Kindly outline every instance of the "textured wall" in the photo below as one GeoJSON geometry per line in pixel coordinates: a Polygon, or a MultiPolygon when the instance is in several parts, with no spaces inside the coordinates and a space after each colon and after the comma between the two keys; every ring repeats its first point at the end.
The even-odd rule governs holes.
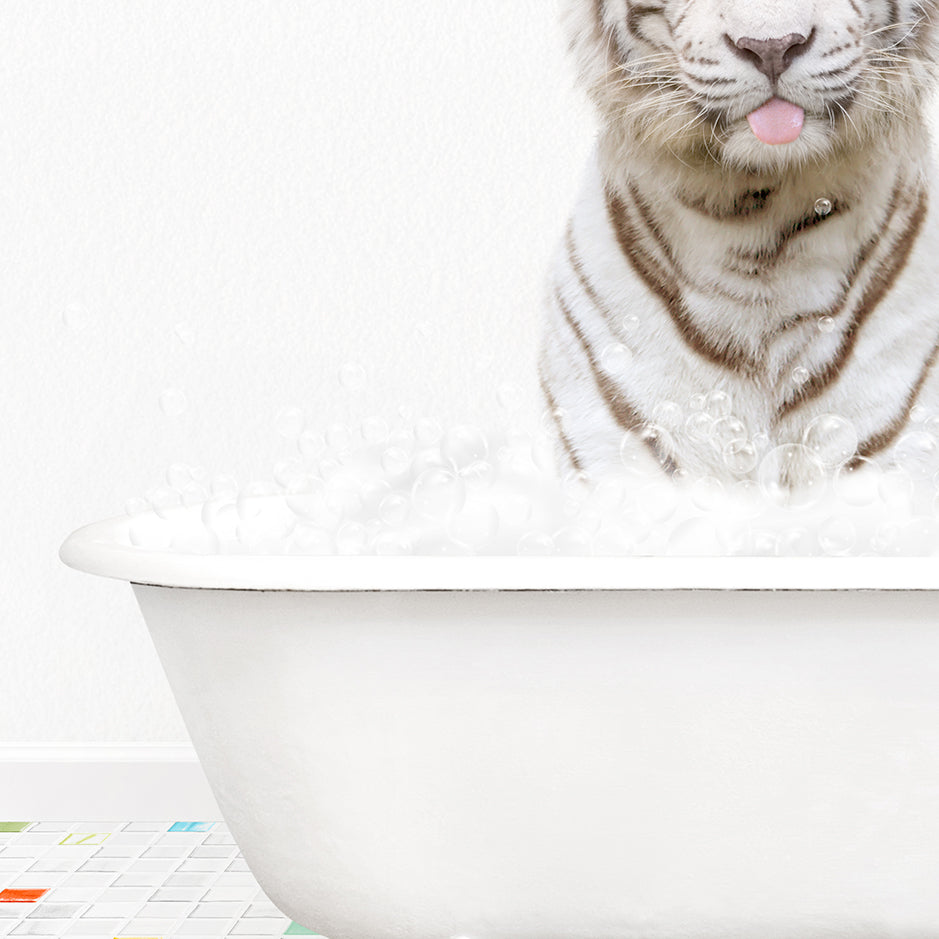
{"type": "Polygon", "coordinates": [[[187,738],[127,585],[70,572],[57,561],[58,544],[73,527],[122,511],[125,500],[162,481],[166,466],[178,460],[248,477],[266,475],[286,447],[273,430],[274,415],[289,404],[305,408],[317,424],[411,405],[444,421],[493,417],[499,383],[517,379],[528,411],[538,411],[533,378],[542,272],[561,228],[593,135],[591,115],[572,85],[552,0],[413,0],[406,4],[375,0],[127,0],[6,0],[0,39],[3,86],[0,143],[2,284],[0,520],[2,524],[0,618],[0,741],[181,741],[187,738]],[[366,367],[370,383],[351,400],[335,380],[339,365],[349,360],[366,367]],[[168,388],[185,394],[186,410],[167,415],[159,401],[168,388]]]}

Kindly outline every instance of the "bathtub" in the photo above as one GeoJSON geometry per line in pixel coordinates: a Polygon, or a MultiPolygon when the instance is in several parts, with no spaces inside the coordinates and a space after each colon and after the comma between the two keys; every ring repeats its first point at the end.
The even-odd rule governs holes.
{"type": "Polygon", "coordinates": [[[831,939],[932,939],[939,934],[939,608],[934,560],[703,559],[198,557],[129,548],[124,518],[82,528],[62,546],[62,560],[77,569],[130,581],[200,759],[228,824],[259,883],[284,914],[331,939],[831,939]]]}

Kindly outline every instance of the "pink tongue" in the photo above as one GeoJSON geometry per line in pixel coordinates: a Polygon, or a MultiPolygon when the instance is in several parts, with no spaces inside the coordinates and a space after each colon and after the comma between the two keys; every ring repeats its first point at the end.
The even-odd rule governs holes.
{"type": "Polygon", "coordinates": [[[748,122],[755,136],[765,144],[774,145],[791,143],[799,137],[803,127],[804,119],[803,109],[789,102],[774,97],[761,107],[748,115],[748,122]]]}

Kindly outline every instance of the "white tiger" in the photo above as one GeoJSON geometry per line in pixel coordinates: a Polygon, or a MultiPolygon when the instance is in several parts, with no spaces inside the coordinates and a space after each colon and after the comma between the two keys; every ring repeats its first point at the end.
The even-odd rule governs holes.
{"type": "MultiPolygon", "coordinates": [[[[586,475],[620,463],[623,435],[670,473],[731,479],[753,476],[763,454],[782,445],[811,442],[816,450],[844,446],[845,419],[857,436],[837,459],[892,460],[917,404],[939,415],[939,294],[939,219],[931,202],[934,176],[925,111],[933,79],[938,0],[567,0],[565,17],[580,72],[601,115],[603,130],[551,274],[539,375],[565,462],[586,475]]],[[[785,483],[799,482],[798,455],[781,468],[785,483]]]]}

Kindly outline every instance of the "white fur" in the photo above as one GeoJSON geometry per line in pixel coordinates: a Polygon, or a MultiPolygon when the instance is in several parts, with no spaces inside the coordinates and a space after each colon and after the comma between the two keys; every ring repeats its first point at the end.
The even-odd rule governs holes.
{"type": "MultiPolygon", "coordinates": [[[[892,4],[875,0],[664,0],[662,14],[641,17],[641,39],[627,29],[627,0],[570,0],[565,18],[582,76],[603,117],[603,131],[571,219],[570,236],[593,299],[562,244],[551,273],[542,361],[542,378],[557,415],[563,459],[592,474],[620,464],[624,431],[603,399],[597,374],[616,387],[647,423],[630,437],[652,430],[659,452],[683,473],[733,478],[754,476],[727,456],[727,447],[752,446],[758,457],[781,444],[802,443],[811,421],[831,412],[849,420],[862,443],[871,442],[902,413],[939,340],[939,304],[936,293],[939,228],[930,145],[922,114],[935,56],[931,30],[920,22],[933,9],[912,1],[898,4],[900,25],[885,30],[892,4]],[[794,144],[769,147],[751,133],[745,116],[772,96],[768,78],[731,50],[724,36],[765,38],[814,31],[812,46],[783,75],[774,93],[805,108],[805,130],[794,144]],[[660,295],[648,287],[620,245],[605,193],[614,192],[631,218],[650,213],[656,230],[642,227],[636,244],[678,284],[693,327],[714,346],[732,345],[759,367],[740,371],[716,364],[683,340],[660,295]],[[787,412],[783,404],[799,390],[798,377],[820,373],[838,350],[861,299],[884,270],[883,263],[909,226],[924,192],[928,206],[903,270],[863,322],[842,372],[820,394],[787,412]],[[840,211],[790,238],[774,264],[762,264],[760,277],[735,274],[728,267],[732,252],[768,249],[779,230],[801,218],[811,219],[817,198],[834,199],[840,211]],[[773,190],[766,208],[747,217],[713,218],[737,194],[766,188],[773,190]],[[855,95],[842,117],[832,119],[829,70],[855,95]],[[723,108],[725,122],[716,128],[699,116],[693,102],[723,108]],[[830,332],[820,328],[819,319],[841,297],[844,304],[830,332]],[[876,239],[849,292],[844,290],[863,247],[876,239]],[[602,363],[622,360],[618,344],[633,352],[627,368],[615,373],[602,363]],[[578,336],[553,297],[555,289],[576,321],[578,336]],[[696,74],[720,80],[707,91],[696,81],[696,74]],[[808,314],[804,324],[779,332],[791,318],[808,314]],[[893,215],[885,226],[892,195],[899,192],[893,215]],[[596,297],[613,316],[598,313],[596,297]]],[[[939,415],[939,367],[930,370],[915,403],[939,415]]],[[[882,463],[894,460],[907,428],[869,456],[882,463]]],[[[800,470],[789,466],[787,482],[798,482],[800,470]]]]}

